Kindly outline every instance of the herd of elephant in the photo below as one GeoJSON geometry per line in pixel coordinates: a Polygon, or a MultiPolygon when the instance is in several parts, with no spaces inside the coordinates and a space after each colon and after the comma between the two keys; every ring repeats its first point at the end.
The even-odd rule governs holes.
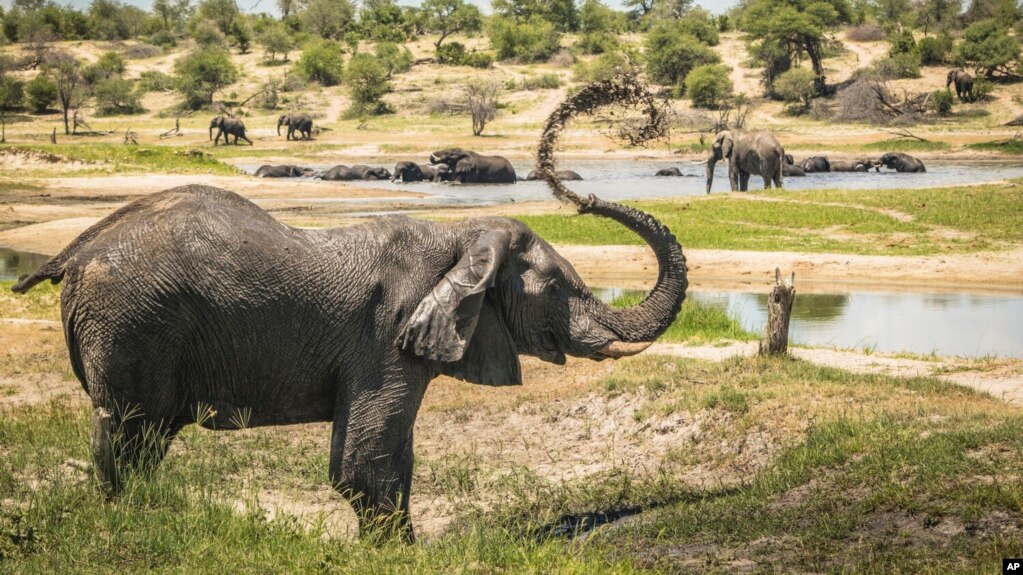
{"type": "MultiPolygon", "coordinates": [[[[244,122],[236,118],[221,115],[213,118],[209,126],[209,138],[214,141],[214,145],[218,144],[221,137],[223,137],[225,145],[232,143],[237,145],[240,138],[252,146],[252,140],[247,137],[244,122]],[[230,135],[234,137],[233,142],[229,142],[230,135]],[[213,132],[216,128],[217,132],[215,139],[213,132]]],[[[286,139],[290,141],[299,139],[308,140],[312,138],[313,122],[311,117],[306,114],[284,114],[279,117],[277,125],[277,134],[280,135],[282,125],[287,127],[286,139]]]]}
{"type": "MultiPolygon", "coordinates": [[[[519,181],[513,166],[506,158],[499,156],[488,156],[457,148],[452,148],[432,153],[427,164],[421,164],[409,161],[401,161],[396,164],[393,172],[384,167],[373,167],[365,165],[346,166],[338,165],[322,171],[290,164],[282,165],[261,165],[255,173],[255,177],[282,178],[308,177],[331,181],[374,180],[390,180],[394,182],[446,182],[503,184],[519,181]]],[[[557,171],[558,178],[562,180],[582,180],[581,175],[569,170],[557,171]]],[[[543,179],[538,170],[532,170],[525,179],[530,181],[543,179]]]]}

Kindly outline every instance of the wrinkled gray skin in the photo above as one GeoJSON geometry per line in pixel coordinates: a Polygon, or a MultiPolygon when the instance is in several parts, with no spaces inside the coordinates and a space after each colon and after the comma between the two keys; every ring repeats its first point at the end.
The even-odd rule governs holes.
{"type": "Polygon", "coordinates": [[[806,173],[801,167],[790,163],[785,163],[782,167],[782,172],[785,177],[805,177],[806,173]]]}
{"type": "Polygon", "coordinates": [[[286,140],[298,140],[295,136],[296,131],[300,133],[302,139],[307,140],[312,139],[312,131],[313,123],[311,117],[306,114],[286,114],[279,117],[277,128],[277,134],[280,135],[282,125],[286,125],[287,129],[286,140]]]}
{"type": "Polygon", "coordinates": [[[210,121],[209,132],[210,139],[214,140],[215,147],[223,135],[225,146],[229,143],[228,136],[234,136],[234,144],[237,145],[240,137],[251,145],[254,143],[246,136],[244,123],[241,120],[224,116],[217,116],[210,121]],[[215,139],[213,136],[213,129],[218,129],[215,139]]]}
{"type": "MultiPolygon", "coordinates": [[[[559,181],[580,181],[584,179],[576,172],[569,170],[556,170],[555,175],[559,181]]],[[[530,171],[526,178],[526,181],[530,181],[545,180],[546,178],[541,174],[539,170],[535,169],[530,171]]]]}
{"type": "Polygon", "coordinates": [[[448,181],[450,173],[446,164],[438,164],[434,166],[428,165],[417,164],[413,162],[403,161],[396,163],[393,174],[392,181],[408,183],[412,182],[429,181],[435,182],[448,181]]]}
{"type": "Polygon", "coordinates": [[[899,152],[883,154],[876,165],[896,170],[898,172],[905,172],[920,173],[927,172],[923,162],[916,158],[907,154],[899,152]]]}
{"type": "Polygon", "coordinates": [[[829,172],[830,171],[830,163],[827,157],[817,156],[804,159],[799,165],[804,171],[806,173],[829,172]]]}
{"type": "Polygon", "coordinates": [[[859,159],[850,161],[834,160],[830,162],[830,172],[867,172],[872,168],[879,171],[876,161],[867,159],[859,159]]]}
{"type": "Polygon", "coordinates": [[[670,177],[680,177],[684,175],[678,167],[671,167],[669,168],[663,168],[659,170],[655,173],[655,176],[670,177]]]}
{"type": "Polygon", "coordinates": [[[446,164],[450,170],[452,181],[457,181],[463,183],[515,183],[517,179],[514,168],[508,160],[500,156],[486,156],[458,148],[452,148],[435,152],[430,157],[430,164],[446,164]]]}
{"type": "Polygon", "coordinates": [[[946,89],[954,83],[957,96],[961,102],[973,101],[973,93],[974,77],[960,68],[955,70],[950,70],[947,75],[946,89]]]}
{"type": "Polygon", "coordinates": [[[315,171],[311,168],[302,167],[295,165],[262,165],[255,173],[255,177],[274,178],[283,178],[306,177],[310,177],[315,175],[315,171]]]}
{"type": "Polygon", "coordinates": [[[725,159],[729,164],[729,179],[731,191],[747,191],[750,174],[762,175],[764,181],[764,189],[770,189],[773,181],[775,187],[781,188],[783,184],[783,159],[785,155],[783,147],[773,135],[766,131],[750,132],[742,130],[728,130],[717,133],[707,161],[706,193],[710,194],[711,190],[716,162],[725,159]]]}
{"type": "Polygon", "coordinates": [[[342,165],[337,165],[324,172],[320,177],[322,180],[339,181],[362,180],[387,180],[391,178],[391,174],[386,168],[380,167],[375,168],[364,165],[357,165],[349,167],[342,165]]]}
{"type": "Polygon", "coordinates": [[[390,216],[343,229],[300,229],[284,226],[254,204],[232,192],[204,186],[185,186],[146,196],[123,207],[85,231],[57,256],[12,288],[21,294],[43,280],[64,283],[61,298],[62,321],[73,370],[94,404],[94,461],[98,478],[116,493],[131,470],[158,464],[176,433],[193,422],[215,430],[332,421],[329,480],[355,507],[363,527],[382,521],[412,539],[408,508],[413,466],[413,425],[428,382],[441,374],[492,387],[521,384],[520,353],[563,365],[566,355],[602,360],[641,352],[669,326],[683,302],[687,285],[685,259],[674,236],[655,219],[632,208],[596,199],[580,211],[614,219],[645,238],[659,261],[658,282],[644,302],[626,309],[612,308],[593,296],[570,264],[524,224],[504,217],[439,223],[390,216]],[[147,431],[164,441],[143,442],[147,431]]]}

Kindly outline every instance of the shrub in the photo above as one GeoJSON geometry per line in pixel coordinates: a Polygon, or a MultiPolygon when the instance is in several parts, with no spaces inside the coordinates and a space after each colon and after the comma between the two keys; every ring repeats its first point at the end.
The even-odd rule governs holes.
{"type": "Polygon", "coordinates": [[[472,130],[475,137],[481,135],[485,128],[486,124],[495,118],[498,105],[499,85],[494,80],[476,80],[466,85],[466,102],[473,124],[472,130]]]}
{"type": "Polygon", "coordinates": [[[940,89],[932,92],[929,102],[929,107],[939,115],[942,116],[948,116],[951,112],[953,105],[953,95],[947,89],[940,89]]]}
{"type": "Polygon", "coordinates": [[[436,59],[439,64],[448,65],[462,65],[466,59],[466,50],[464,45],[458,42],[451,42],[441,45],[435,52],[436,59]]]}
{"type": "Polygon", "coordinates": [[[524,78],[521,82],[521,88],[525,90],[550,89],[555,89],[561,87],[561,81],[559,76],[553,73],[550,73],[539,76],[531,76],[524,78]]]}
{"type": "Polygon", "coordinates": [[[199,109],[212,103],[215,92],[235,82],[238,74],[227,53],[224,49],[217,47],[210,47],[200,49],[178,60],[174,66],[176,87],[182,92],[186,99],[185,106],[191,109],[199,109]]]}
{"type": "Polygon", "coordinates": [[[149,37],[148,43],[166,49],[172,48],[177,46],[177,39],[174,34],[165,29],[156,32],[149,37]]]}
{"type": "Polygon", "coordinates": [[[883,28],[876,24],[863,24],[849,29],[846,34],[847,39],[854,42],[862,42],[881,41],[886,39],[887,35],[883,28]]]}
{"type": "Polygon", "coordinates": [[[731,68],[717,63],[695,67],[685,78],[686,94],[692,101],[695,107],[714,109],[732,96],[733,90],[733,85],[729,75],[731,68]]]}
{"type": "Polygon", "coordinates": [[[25,106],[31,111],[38,114],[45,112],[57,102],[57,87],[55,81],[47,75],[43,74],[39,74],[33,79],[27,82],[24,87],[25,106]]]}
{"type": "Polygon", "coordinates": [[[120,77],[124,72],[126,68],[125,62],[121,55],[115,52],[105,52],[96,63],[85,67],[82,73],[83,77],[87,83],[91,85],[103,80],[113,77],[120,77]]]}
{"type": "Polygon", "coordinates": [[[949,54],[953,45],[953,41],[951,37],[945,34],[934,37],[928,37],[921,39],[918,43],[918,49],[920,56],[921,63],[924,65],[939,65],[947,63],[949,54]]]}
{"type": "Polygon", "coordinates": [[[386,69],[376,56],[366,53],[358,53],[351,58],[345,70],[345,77],[351,97],[354,101],[353,108],[349,111],[349,115],[379,114],[390,111],[380,100],[390,90],[390,84],[387,78],[387,73],[386,69]]]}
{"type": "Polygon", "coordinates": [[[375,50],[376,55],[387,71],[388,77],[398,73],[404,73],[410,70],[414,61],[413,55],[409,49],[391,42],[381,42],[376,45],[375,50]]]}
{"type": "Polygon", "coordinates": [[[340,43],[332,40],[318,39],[307,44],[301,55],[297,64],[297,71],[307,80],[317,82],[323,86],[332,86],[340,84],[344,75],[343,48],[340,43]]]}
{"type": "Polygon", "coordinates": [[[23,104],[24,100],[25,83],[19,79],[9,75],[0,74],[0,109],[5,110],[13,109],[19,107],[23,104]]]}
{"type": "Polygon", "coordinates": [[[680,85],[692,69],[698,66],[719,63],[721,58],[708,46],[689,33],[685,31],[674,22],[662,22],[654,27],[647,35],[646,48],[647,71],[653,82],[663,85],[680,85]]]}
{"type": "Polygon", "coordinates": [[[900,53],[877,61],[874,65],[875,71],[880,78],[887,80],[909,78],[920,78],[920,57],[918,53],[914,51],[907,53],[900,53]]]}
{"type": "Polygon", "coordinates": [[[573,67],[573,79],[578,82],[594,82],[607,80],[619,73],[633,70],[635,66],[622,53],[608,53],[599,56],[588,62],[580,61],[573,67]]]}
{"type": "Polygon", "coordinates": [[[140,95],[133,90],[132,82],[118,77],[113,77],[100,81],[93,87],[97,103],[97,110],[100,115],[121,114],[133,114],[143,111],[140,101],[140,95]]]}
{"type": "Polygon", "coordinates": [[[893,35],[890,39],[889,55],[892,56],[914,52],[916,49],[916,43],[911,30],[907,29],[903,30],[893,35]]]}
{"type": "Polygon", "coordinates": [[[815,76],[814,72],[808,68],[798,67],[789,70],[780,75],[774,82],[774,92],[787,103],[801,104],[804,109],[808,109],[812,99],[816,94],[816,89],[814,84],[815,76]]]}
{"type": "Polygon", "coordinates": [[[174,88],[174,81],[172,77],[164,73],[157,71],[145,71],[140,74],[139,88],[140,92],[161,91],[170,90],[174,88]]]}
{"type": "Polygon", "coordinates": [[[271,62],[275,62],[277,54],[283,54],[285,62],[288,58],[288,53],[292,50],[294,46],[292,38],[287,29],[282,25],[276,23],[269,26],[258,36],[257,41],[264,49],[264,55],[269,57],[271,62]]]}
{"type": "Polygon", "coordinates": [[[975,79],[972,93],[974,101],[982,101],[988,97],[993,91],[995,87],[994,83],[990,80],[984,77],[980,77],[975,79]]]}
{"type": "Polygon", "coordinates": [[[601,54],[615,51],[621,45],[616,35],[606,31],[597,31],[583,34],[575,45],[583,54],[601,54]]]}
{"type": "Polygon", "coordinates": [[[564,49],[560,49],[549,59],[548,63],[556,67],[567,68],[573,65],[576,60],[575,56],[568,50],[564,49]]]}
{"type": "Polygon", "coordinates": [[[200,48],[215,47],[227,47],[226,35],[212,22],[208,21],[200,21],[192,28],[191,36],[200,48]]]}
{"type": "Polygon", "coordinates": [[[559,48],[561,34],[556,30],[554,25],[540,17],[534,15],[524,22],[518,22],[508,17],[496,16],[491,18],[488,28],[488,34],[491,44],[497,53],[497,58],[502,60],[515,59],[524,62],[538,62],[548,60],[559,48]]]}
{"type": "Polygon", "coordinates": [[[480,69],[488,69],[492,67],[495,60],[494,54],[490,52],[473,52],[466,56],[464,63],[469,66],[480,69]]]}
{"type": "Polygon", "coordinates": [[[1016,66],[1020,57],[1020,46],[1016,38],[1010,36],[993,18],[973,23],[964,30],[962,42],[956,47],[955,53],[957,61],[983,70],[985,75],[1014,75],[1016,66]]]}
{"type": "Polygon", "coordinates": [[[719,36],[717,28],[713,19],[710,14],[702,10],[693,10],[690,14],[675,23],[680,30],[692,35],[702,42],[710,46],[716,46],[719,42],[719,36]]]}

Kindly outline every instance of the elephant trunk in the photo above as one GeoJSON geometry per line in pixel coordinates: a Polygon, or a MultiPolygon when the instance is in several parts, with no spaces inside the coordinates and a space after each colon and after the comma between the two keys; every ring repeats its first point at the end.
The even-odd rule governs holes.
{"type": "Polygon", "coordinates": [[[711,193],[712,184],[714,176],[714,171],[717,160],[716,153],[715,155],[712,151],[706,162],[706,193],[709,194],[711,193]]]}
{"type": "Polygon", "coordinates": [[[431,165],[432,164],[437,164],[441,162],[441,161],[435,154],[431,154],[429,160],[431,165]]]}
{"type": "Polygon", "coordinates": [[[209,140],[212,140],[213,136],[212,132],[214,128],[214,126],[212,123],[209,128],[209,140]]]}
{"type": "Polygon", "coordinates": [[[283,117],[279,119],[277,126],[277,136],[281,135],[281,126],[284,122],[284,118],[283,117]]]}

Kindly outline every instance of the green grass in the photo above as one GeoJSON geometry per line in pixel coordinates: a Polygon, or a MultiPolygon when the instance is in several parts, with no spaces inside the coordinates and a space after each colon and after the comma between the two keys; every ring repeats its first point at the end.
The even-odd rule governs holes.
{"type": "Polygon", "coordinates": [[[60,286],[47,281],[38,284],[31,290],[24,294],[12,294],[11,287],[17,282],[11,281],[0,282],[0,291],[3,295],[0,299],[0,317],[9,318],[55,320],[60,320],[60,286]]]}
{"type": "Polygon", "coordinates": [[[94,167],[71,171],[61,169],[60,164],[54,164],[54,168],[37,170],[30,175],[56,175],[60,176],[77,175],[91,175],[109,173],[137,173],[142,172],[211,174],[230,175],[239,173],[237,169],[221,162],[201,150],[196,153],[188,153],[189,150],[167,146],[128,146],[98,143],[82,144],[70,144],[63,143],[56,145],[46,144],[24,145],[0,145],[0,152],[23,150],[50,154],[84,162],[95,163],[94,167]]]}
{"type": "Polygon", "coordinates": [[[946,142],[932,141],[921,141],[910,139],[891,139],[865,144],[860,148],[864,150],[887,152],[930,151],[943,151],[949,149],[950,145],[946,142]]]}
{"type": "MultiPolygon", "coordinates": [[[[757,335],[744,329],[741,323],[741,319],[730,316],[727,309],[722,306],[700,303],[687,298],[673,323],[658,340],[673,342],[685,342],[698,344],[711,343],[723,340],[749,341],[757,338],[757,335]]],[[[628,294],[616,298],[611,304],[617,307],[628,307],[640,303],[645,296],[637,294],[628,294]]]]}
{"type": "Polygon", "coordinates": [[[1019,139],[1010,139],[1008,140],[1001,140],[968,144],[966,147],[970,149],[985,151],[992,151],[1018,155],[1023,154],[1023,140],[1019,139]]]}
{"type": "MultiPolygon", "coordinates": [[[[1006,242],[1017,244],[1023,241],[1023,216],[1019,207],[1023,202],[1023,185],[1009,184],[914,190],[855,190],[757,192],[777,200],[769,203],[732,195],[628,203],[653,215],[669,227],[684,247],[766,251],[901,255],[923,255],[999,248],[1006,242]],[[893,209],[906,215],[907,219],[887,211],[893,209]]],[[[574,215],[530,215],[516,217],[552,243],[595,245],[639,245],[642,239],[608,219],[574,215]]]]}

